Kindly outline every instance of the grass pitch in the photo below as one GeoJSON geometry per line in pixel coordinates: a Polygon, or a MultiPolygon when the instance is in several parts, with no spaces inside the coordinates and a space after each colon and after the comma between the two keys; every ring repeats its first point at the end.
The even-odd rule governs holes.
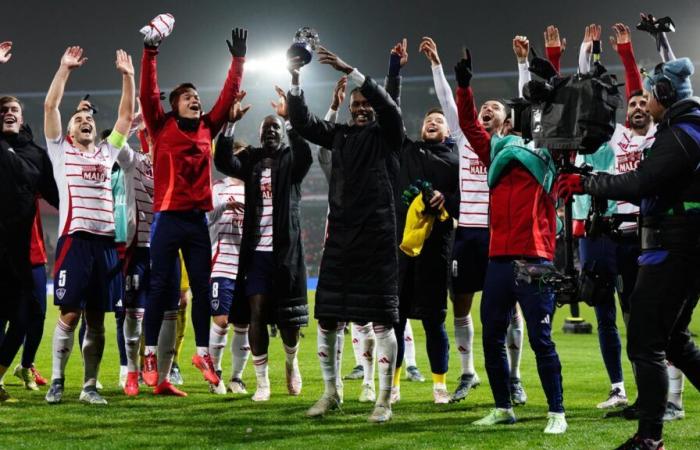
{"type": "MultiPolygon", "coordinates": [[[[605,399],[609,384],[599,351],[597,335],[567,335],[560,331],[568,310],[558,310],[554,322],[554,337],[563,367],[565,405],[569,424],[568,432],[561,436],[546,436],[542,432],[546,422],[547,405],[538,378],[533,354],[525,343],[522,365],[522,379],[529,398],[526,406],[516,408],[517,423],[512,426],[477,428],[470,423],[486,414],[493,403],[484,368],[477,300],[473,310],[475,321],[475,363],[483,383],[460,404],[434,405],[422,326],[414,321],[418,365],[429,380],[424,383],[402,382],[402,401],[394,406],[394,420],[380,427],[366,422],[372,405],[357,403],[361,381],[345,381],[345,402],[341,411],[319,420],[306,419],[303,412],[321,395],[322,383],[316,353],[316,325],[305,328],[299,358],[305,388],[299,397],[288,397],[285,386],[283,349],[280,339],[271,339],[270,355],[271,401],[262,404],[254,403],[249,398],[255,387],[255,376],[250,362],[244,374],[251,394],[244,397],[210,395],[200,374],[188,363],[194,349],[192,329],[188,330],[181,364],[188,398],[152,397],[150,388],[143,388],[139,398],[126,398],[118,386],[118,360],[113,314],[107,320],[107,343],[100,377],[109,406],[95,407],[78,403],[82,374],[81,358],[76,345],[68,366],[64,402],[58,406],[44,403],[45,387],[38,392],[25,391],[17,379],[8,372],[4,383],[19,403],[0,405],[0,448],[170,448],[235,447],[262,448],[395,448],[564,449],[611,449],[627,439],[636,429],[636,424],[619,419],[604,419],[595,404],[605,399]]],[[[674,449],[700,448],[700,395],[690,384],[686,383],[685,405],[686,419],[665,425],[666,448],[674,449]]],[[[37,368],[48,378],[51,372],[51,340],[56,318],[56,307],[49,306],[44,338],[36,360],[37,368]]],[[[457,350],[452,347],[447,389],[454,389],[460,366],[457,350]]],[[[349,335],[345,342],[343,373],[347,373],[355,364],[349,335]]],[[[625,357],[623,363],[628,394],[632,399],[636,395],[629,363],[625,357]]],[[[227,348],[224,358],[224,377],[230,376],[230,353],[227,348]]],[[[590,308],[583,307],[583,316],[594,323],[594,314],[590,308]]],[[[700,322],[696,318],[690,328],[699,332],[700,322]]],[[[448,316],[448,331],[452,340],[451,311],[448,316]]],[[[624,325],[618,320],[624,341],[624,325]]]]}

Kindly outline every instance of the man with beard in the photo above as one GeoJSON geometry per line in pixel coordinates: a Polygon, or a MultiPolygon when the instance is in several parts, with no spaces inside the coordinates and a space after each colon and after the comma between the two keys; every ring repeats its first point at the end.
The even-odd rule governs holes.
{"type": "Polygon", "coordinates": [[[379,389],[374,410],[369,418],[370,422],[385,422],[391,419],[390,398],[397,348],[393,324],[398,321],[398,262],[394,188],[397,184],[399,155],[404,136],[404,129],[400,111],[395,103],[381,87],[323,47],[318,48],[319,63],[329,65],[347,75],[349,80],[358,87],[351,92],[350,107],[353,125],[337,124],[321,120],[310,113],[299,85],[299,62],[291,61],[292,87],[288,96],[290,120],[294,129],[307,140],[332,151],[332,166],[329,199],[328,233],[321,264],[316,299],[315,317],[319,320],[318,351],[325,387],[324,395],[306,412],[308,417],[319,417],[338,407],[340,399],[337,391],[336,334],[340,323],[350,320],[360,324],[372,321],[376,337],[379,374],[379,389]]]}
{"type": "Polygon", "coordinates": [[[663,449],[663,418],[667,403],[668,379],[666,360],[682,371],[695,386],[700,386],[700,351],[693,341],[688,328],[698,297],[698,268],[700,264],[700,176],[700,99],[693,97],[690,77],[694,71],[694,65],[687,57],[659,64],[644,81],[649,97],[648,110],[658,126],[654,144],[647,149],[645,157],[636,170],[614,175],[600,172],[585,176],[574,174],[560,175],[558,182],[560,196],[567,198],[572,194],[588,194],[616,200],[639,202],[641,221],[641,253],[636,283],[630,298],[631,306],[628,329],[628,355],[634,366],[638,392],[639,423],[637,433],[618,449],[663,449]]]}
{"type": "Polygon", "coordinates": [[[172,32],[174,20],[170,14],[161,14],[140,31],[145,35],[140,80],[140,99],[147,131],[153,140],[154,196],[153,210],[154,216],[151,232],[151,286],[146,306],[145,321],[146,350],[144,380],[155,388],[154,394],[184,396],[184,392],[177,390],[169,380],[175,345],[178,302],[170,293],[170,281],[174,273],[173,263],[181,249],[192,292],[192,321],[195,334],[196,352],[191,361],[209,383],[218,385],[220,381],[214,370],[209,353],[209,330],[210,326],[209,291],[211,264],[211,246],[205,213],[212,209],[211,178],[211,142],[225,123],[229,111],[240,88],[246,51],[247,30],[234,29],[228,45],[231,61],[225,84],[211,111],[204,113],[198,92],[192,83],[179,84],[169,95],[171,111],[166,113],[161,105],[157,69],[157,57],[162,39],[172,32]]]}
{"type": "MultiPolygon", "coordinates": [[[[593,271],[603,276],[604,293],[600,298],[605,299],[594,307],[598,324],[598,333],[601,351],[611,384],[607,400],[596,405],[602,409],[624,406],[628,404],[623,378],[621,355],[622,347],[616,323],[615,289],[617,285],[624,322],[628,323],[630,307],[629,298],[636,280],[637,270],[637,259],[640,252],[636,221],[628,220],[619,227],[621,234],[615,237],[608,235],[592,237],[584,236],[584,221],[588,216],[591,205],[590,196],[576,196],[573,206],[573,216],[575,220],[575,235],[579,235],[579,253],[583,270],[593,271]]],[[[612,42],[625,67],[625,84],[627,99],[626,124],[618,124],[610,140],[592,155],[577,155],[576,165],[589,164],[594,170],[615,174],[620,174],[635,170],[642,158],[643,152],[653,144],[656,127],[652,124],[648,109],[648,96],[642,90],[642,80],[636,64],[630,37],[630,30],[626,25],[619,23],[612,26],[616,36],[612,42]]],[[[600,40],[600,26],[589,25],[581,49],[582,74],[590,70],[588,63],[594,41],[600,40]]],[[[639,215],[639,206],[625,201],[609,201],[605,216],[610,218],[614,214],[639,215]]]]}
{"type": "MultiPolygon", "coordinates": [[[[37,214],[36,198],[39,194],[54,206],[58,207],[58,194],[52,171],[51,163],[45,151],[34,142],[31,130],[24,122],[22,105],[16,97],[0,97],[0,117],[2,121],[2,132],[0,136],[0,194],[4,202],[3,213],[0,217],[0,287],[4,294],[0,309],[0,320],[7,320],[9,324],[6,335],[0,342],[0,403],[11,400],[2,383],[4,375],[25,339],[31,318],[35,316],[35,310],[40,308],[39,299],[32,299],[34,284],[30,254],[30,244],[33,225],[37,214]]],[[[12,42],[2,42],[0,46],[0,64],[7,63],[11,57],[12,42]]],[[[45,290],[45,285],[37,287],[45,290]]]]}
{"type": "MultiPolygon", "coordinates": [[[[432,185],[433,197],[423,199],[425,208],[420,214],[436,216],[430,233],[423,243],[419,254],[408,254],[404,251],[399,252],[399,321],[395,327],[398,349],[392,396],[392,402],[399,399],[399,385],[405,345],[404,332],[408,319],[421,320],[426,334],[426,347],[432,373],[434,403],[448,403],[451,398],[446,386],[449,355],[449,341],[444,323],[447,311],[447,283],[448,263],[450,258],[453,225],[451,219],[443,221],[436,219],[447,204],[452,218],[458,216],[459,193],[458,189],[459,157],[449,136],[449,131],[445,115],[440,108],[432,108],[426,112],[421,131],[421,140],[413,141],[405,136],[400,157],[400,168],[396,192],[397,240],[402,242],[410,206],[402,199],[403,193],[419,182],[427,182],[432,185]]],[[[400,107],[400,70],[408,60],[406,39],[392,48],[386,84],[387,91],[400,107]]]]}
{"type": "Polygon", "coordinates": [[[548,434],[560,434],[565,432],[567,427],[564,411],[561,366],[551,335],[552,319],[555,307],[553,294],[534,283],[516,282],[515,271],[516,264],[552,264],[555,246],[556,217],[555,198],[552,190],[556,172],[552,156],[546,149],[537,148],[515,135],[501,136],[487,129],[479,117],[489,113],[495,102],[487,102],[477,114],[471,83],[472,74],[471,57],[467,49],[465,55],[455,68],[458,86],[456,98],[461,128],[479,158],[488,169],[488,182],[490,189],[490,239],[489,260],[481,306],[481,315],[485,364],[496,407],[484,418],[473,423],[479,426],[490,426],[498,424],[511,424],[515,422],[509,386],[509,371],[505,348],[507,328],[515,303],[520,305],[527,327],[530,344],[535,354],[541,383],[548,401],[548,420],[544,432],[548,434]]]}
{"type": "Polygon", "coordinates": [[[75,112],[69,121],[67,136],[63,136],[59,108],[70,73],[84,64],[86,60],[80,47],[69,47],[64,54],[47,94],[44,105],[45,117],[44,129],[55,178],[59,187],[59,239],[57,243],[54,283],[54,303],[61,308],[53,338],[53,369],[51,386],[46,395],[46,401],[51,404],[60,403],[63,397],[65,370],[72,349],[76,325],[83,314],[87,327],[82,348],[84,367],[84,381],[80,402],[104,405],[106,401],[97,391],[96,383],[105,343],[104,316],[106,311],[111,311],[116,300],[112,295],[122,292],[118,258],[114,240],[115,232],[111,178],[112,168],[116,160],[130,151],[125,144],[133,118],[135,98],[134,71],[130,56],[121,50],[117,51],[116,66],[122,77],[122,95],[119,107],[119,116],[109,137],[98,144],[95,122],[91,111],[83,109],[75,112]]]}
{"type": "MultiPolygon", "coordinates": [[[[300,395],[302,384],[297,358],[300,328],[308,323],[306,272],[301,237],[300,218],[301,184],[312,163],[312,156],[309,144],[285,122],[288,118],[286,94],[280,88],[276,88],[280,101],[273,104],[278,115],[265,117],[260,127],[260,148],[246,147],[236,154],[232,154],[233,144],[233,125],[229,126],[217,145],[214,164],[223,174],[245,180],[245,207],[240,254],[239,283],[238,292],[247,299],[247,305],[237,301],[232,307],[231,316],[233,323],[246,323],[249,316],[249,339],[257,381],[257,388],[252,401],[269,401],[270,389],[268,374],[268,353],[269,339],[267,323],[275,324],[279,330],[286,354],[286,378],[289,395],[300,395]],[[285,127],[290,143],[287,147],[282,140],[285,127]]],[[[240,120],[249,107],[234,109],[232,123],[240,120]]]]}

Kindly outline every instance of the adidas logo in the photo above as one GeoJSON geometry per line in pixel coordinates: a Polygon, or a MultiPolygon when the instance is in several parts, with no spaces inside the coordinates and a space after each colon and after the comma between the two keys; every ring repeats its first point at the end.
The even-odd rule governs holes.
{"type": "Polygon", "coordinates": [[[324,352],[320,352],[319,350],[318,355],[321,358],[326,358],[328,355],[324,352]]]}
{"type": "Polygon", "coordinates": [[[386,357],[384,356],[378,360],[378,363],[381,364],[389,364],[390,362],[390,360],[386,357]]]}
{"type": "Polygon", "coordinates": [[[540,323],[543,324],[550,324],[550,317],[548,313],[542,320],[540,323]]]}
{"type": "Polygon", "coordinates": [[[467,349],[466,348],[462,346],[458,346],[458,351],[461,353],[466,353],[467,351],[467,349]]]}

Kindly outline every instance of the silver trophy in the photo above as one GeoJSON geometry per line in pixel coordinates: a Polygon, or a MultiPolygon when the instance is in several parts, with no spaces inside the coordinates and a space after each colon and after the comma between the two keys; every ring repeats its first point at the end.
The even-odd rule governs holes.
{"type": "Polygon", "coordinates": [[[307,64],[311,61],[314,52],[320,43],[318,32],[312,28],[308,27],[302,27],[294,34],[293,43],[287,51],[287,58],[290,60],[298,57],[303,66],[307,64]]]}

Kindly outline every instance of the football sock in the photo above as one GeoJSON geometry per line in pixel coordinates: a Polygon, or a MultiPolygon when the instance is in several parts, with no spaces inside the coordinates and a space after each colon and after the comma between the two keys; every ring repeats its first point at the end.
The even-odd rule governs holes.
{"type": "Polygon", "coordinates": [[[248,326],[240,327],[234,324],[234,334],[231,343],[231,349],[233,365],[232,378],[242,379],[242,375],[246,366],[250,353],[250,347],[248,339],[248,326]]]}
{"type": "Polygon", "coordinates": [[[257,382],[257,388],[269,388],[268,365],[268,354],[264,354],[259,356],[253,355],[253,361],[257,382]]]}
{"type": "Polygon", "coordinates": [[[105,343],[105,330],[103,325],[99,328],[87,325],[86,332],[84,338],[82,350],[84,363],[84,387],[96,385],[100,364],[103,354],[105,343]]]}
{"type": "Polygon", "coordinates": [[[520,367],[523,339],[523,323],[521,315],[515,307],[507,332],[506,341],[506,345],[510,369],[510,379],[520,379],[520,367]]]}
{"type": "Polygon", "coordinates": [[[52,361],[52,380],[57,379],[63,379],[65,376],[65,368],[73,348],[75,333],[75,328],[64,323],[59,319],[55,328],[52,343],[52,361]]]}
{"type": "Polygon", "coordinates": [[[473,351],[473,343],[474,329],[471,314],[468,315],[463,317],[455,317],[454,320],[455,343],[461,358],[462,374],[475,374],[473,351]]]}
{"type": "Polygon", "coordinates": [[[395,369],[397,354],[397,342],[394,329],[390,326],[387,327],[383,325],[373,324],[375,334],[377,343],[377,356],[379,376],[379,393],[377,396],[377,404],[383,404],[388,405],[390,400],[392,383],[395,369]]]}
{"type": "Polygon", "coordinates": [[[336,337],[337,329],[325,330],[319,324],[317,336],[317,352],[321,368],[325,391],[323,395],[336,395],[336,380],[337,376],[336,369],[336,337]]]}
{"type": "Polygon", "coordinates": [[[684,377],[682,372],[677,368],[667,362],[667,370],[669,381],[668,401],[674,404],[680,408],[683,406],[682,395],[684,388],[684,377]]]}
{"type": "Polygon", "coordinates": [[[216,371],[221,371],[221,361],[223,352],[227,342],[228,327],[223,328],[212,321],[210,329],[209,344],[208,352],[211,356],[213,365],[216,371]]]}
{"type": "Polygon", "coordinates": [[[406,324],[404,332],[404,358],[407,367],[416,367],[416,359],[415,344],[411,325],[410,320],[406,320],[406,324]]]}
{"type": "Polygon", "coordinates": [[[124,334],[127,358],[127,367],[129,372],[137,372],[139,369],[139,353],[144,313],[144,308],[130,308],[125,311],[124,334]]]}
{"type": "Polygon", "coordinates": [[[165,311],[158,339],[157,354],[158,385],[165,380],[169,380],[170,371],[172,366],[175,351],[176,325],[178,310],[165,311]]]}

